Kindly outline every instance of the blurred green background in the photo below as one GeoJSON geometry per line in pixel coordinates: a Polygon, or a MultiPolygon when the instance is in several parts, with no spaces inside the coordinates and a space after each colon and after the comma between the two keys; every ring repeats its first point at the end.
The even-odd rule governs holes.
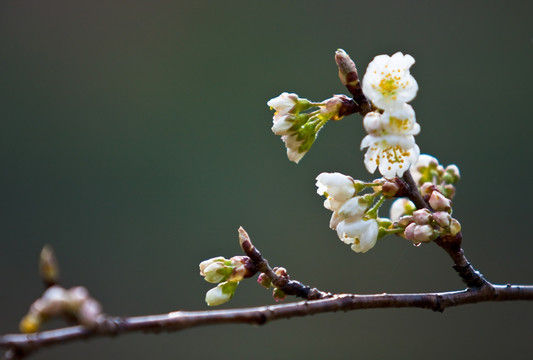
{"type": "MultiPolygon", "coordinates": [[[[423,132],[416,139],[423,152],[437,156],[444,164],[456,163],[462,171],[454,213],[463,225],[465,254],[493,283],[533,283],[531,219],[533,38],[532,1],[210,1],[0,1],[0,275],[0,333],[17,331],[19,320],[42,290],[37,274],[37,257],[42,246],[48,242],[57,250],[64,286],[85,285],[111,315],[131,315],[205,309],[204,294],[211,287],[198,274],[198,263],[208,257],[238,255],[237,228],[242,224],[272,264],[285,266],[295,279],[331,292],[421,292],[459,289],[463,286],[445,252],[432,244],[416,248],[398,237],[383,238],[368,254],[355,254],[327,227],[330,215],[315,192],[315,176],[324,171],[339,171],[367,181],[374,178],[364,170],[359,144],[364,134],[359,115],[326,126],[308,155],[297,166],[287,160],[281,139],[270,132],[272,114],[265,101],[287,90],[317,101],[345,91],[338,80],[333,51],[342,47],[355,59],[361,74],[375,55],[400,51],[413,55],[417,62],[411,70],[421,87],[413,105],[423,132]]],[[[449,309],[442,314],[418,309],[357,311],[278,321],[259,328],[242,325],[197,328],[177,333],[153,335],[136,334],[74,343],[39,352],[33,359],[135,359],[156,358],[217,359],[372,358],[448,359],[455,357],[528,359],[533,333],[533,302],[479,304],[449,309]]],[[[273,304],[270,294],[249,280],[241,284],[233,301],[221,308],[273,304]]]]}

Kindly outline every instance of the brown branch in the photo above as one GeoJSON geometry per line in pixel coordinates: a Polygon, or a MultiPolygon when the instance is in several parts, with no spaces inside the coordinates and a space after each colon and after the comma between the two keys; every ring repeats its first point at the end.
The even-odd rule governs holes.
{"type": "Polygon", "coordinates": [[[165,314],[133,317],[110,317],[97,328],[91,331],[82,326],[76,326],[30,334],[7,334],[0,337],[0,347],[8,349],[8,353],[26,354],[44,347],[88,338],[110,336],[132,332],[143,331],[147,332],[176,331],[199,326],[222,324],[235,324],[239,323],[257,325],[261,325],[274,320],[307,316],[320,313],[377,308],[418,308],[429,309],[442,312],[446,308],[475,303],[493,301],[533,300],[533,286],[503,285],[489,285],[481,288],[450,292],[415,294],[390,294],[368,295],[342,294],[334,295],[330,298],[277,305],[237,309],[201,311],[178,311],[165,314]]]}
{"type": "MultiPolygon", "coordinates": [[[[462,279],[465,284],[470,288],[479,288],[491,285],[471,264],[466,257],[462,248],[461,249],[462,233],[460,232],[454,236],[448,235],[439,237],[435,241],[436,244],[445,250],[452,259],[455,265],[453,267],[462,279]]],[[[403,177],[405,189],[402,189],[402,196],[406,196],[415,204],[418,209],[426,208],[432,212],[434,211],[420,193],[416,184],[409,170],[404,173],[403,177]]]]}
{"type": "Polygon", "coordinates": [[[271,281],[274,286],[282,290],[285,294],[300,297],[309,300],[328,298],[332,297],[333,295],[305,285],[297,281],[290,280],[289,276],[280,276],[276,274],[267,261],[256,247],[252,243],[250,238],[246,231],[241,226],[238,230],[239,234],[239,241],[242,249],[253,262],[258,270],[266,275],[271,281]]]}

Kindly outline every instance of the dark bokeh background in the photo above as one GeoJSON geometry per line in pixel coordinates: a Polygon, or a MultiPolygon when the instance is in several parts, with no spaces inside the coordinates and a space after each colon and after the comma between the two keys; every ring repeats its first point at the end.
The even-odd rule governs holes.
{"type": "MultiPolygon", "coordinates": [[[[363,132],[359,115],[326,126],[310,153],[297,166],[287,160],[281,140],[270,132],[272,114],[265,102],[285,90],[317,101],[345,91],[337,79],[333,53],[341,46],[357,61],[361,74],[375,55],[400,51],[413,55],[417,62],[412,70],[421,88],[413,104],[423,131],[416,139],[423,152],[434,154],[445,164],[455,162],[463,171],[454,210],[464,227],[464,247],[470,260],[494,283],[533,283],[532,244],[530,233],[532,134],[533,29],[531,1],[454,2],[348,1],[84,1],[0,1],[0,275],[0,333],[15,332],[21,317],[42,289],[36,272],[38,252],[45,243],[53,244],[59,258],[64,286],[85,285],[111,315],[131,315],[205,309],[204,294],[210,287],[198,274],[198,263],[208,257],[238,255],[237,227],[243,225],[273,265],[284,265],[296,279],[332,292],[420,292],[459,289],[462,285],[444,252],[432,244],[416,248],[400,238],[384,238],[367,255],[355,254],[327,227],[330,215],[315,192],[314,179],[321,171],[339,171],[366,180],[374,179],[364,169],[358,148],[363,132]]],[[[178,333],[154,335],[137,334],[70,344],[40,352],[34,359],[75,359],[216,358],[377,358],[446,359],[453,357],[495,358],[508,355],[515,359],[528,358],[532,337],[533,303],[483,303],[450,309],[441,314],[418,309],[360,311],[278,321],[259,328],[243,325],[197,328],[178,333]]],[[[251,281],[242,283],[229,307],[271,304],[270,294],[251,281]]]]}

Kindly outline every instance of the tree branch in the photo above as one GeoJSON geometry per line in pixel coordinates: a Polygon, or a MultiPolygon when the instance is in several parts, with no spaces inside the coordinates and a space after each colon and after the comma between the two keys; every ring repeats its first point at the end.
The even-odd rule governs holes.
{"type": "Polygon", "coordinates": [[[222,324],[235,324],[239,323],[257,325],[261,325],[274,320],[307,316],[315,314],[340,311],[380,308],[422,308],[441,312],[447,308],[468,304],[492,301],[533,300],[533,286],[507,285],[488,285],[481,288],[449,292],[417,294],[386,294],[372,295],[338,294],[326,299],[240,309],[200,311],[178,311],[165,314],[133,317],[110,317],[97,328],[90,330],[82,326],[76,326],[30,334],[7,334],[0,337],[0,347],[8,349],[8,353],[28,354],[43,347],[70,342],[74,340],[115,335],[139,331],[157,332],[162,331],[177,331],[199,326],[222,324]]]}

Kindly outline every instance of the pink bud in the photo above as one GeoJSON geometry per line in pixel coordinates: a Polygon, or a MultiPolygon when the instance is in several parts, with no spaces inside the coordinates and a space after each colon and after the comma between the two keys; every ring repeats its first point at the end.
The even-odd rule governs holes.
{"type": "Polygon", "coordinates": [[[430,196],[429,203],[432,208],[437,211],[451,211],[451,201],[445,197],[441,193],[437,191],[433,191],[430,196]]]}
{"type": "Polygon", "coordinates": [[[413,213],[413,217],[416,224],[421,225],[431,224],[430,223],[432,219],[432,215],[431,212],[427,209],[421,209],[419,210],[418,210],[413,213]]]}

